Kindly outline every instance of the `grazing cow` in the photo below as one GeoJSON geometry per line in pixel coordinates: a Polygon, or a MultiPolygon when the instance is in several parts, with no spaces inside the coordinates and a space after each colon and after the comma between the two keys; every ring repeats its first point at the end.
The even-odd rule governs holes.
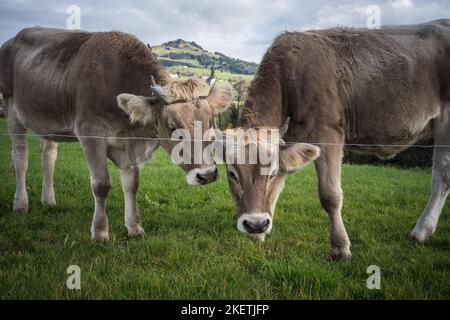
{"type": "MultiPolygon", "coordinates": [[[[121,169],[121,179],[125,202],[125,225],[130,236],[144,235],[140,222],[136,199],[139,173],[139,165],[150,158],[160,144],[169,154],[177,142],[170,141],[172,131],[180,128],[192,131],[194,122],[200,121],[204,130],[211,128],[214,114],[227,106],[231,99],[231,86],[225,83],[212,88],[201,79],[171,80],[167,72],[154,58],[150,49],[135,37],[121,32],[101,32],[95,33],[39,28],[29,28],[21,31],[0,48],[0,91],[8,101],[7,120],[13,146],[12,157],[16,175],[16,191],[14,199],[14,211],[28,212],[28,201],[25,180],[28,162],[26,133],[28,129],[43,137],[42,148],[42,160],[43,180],[42,201],[43,205],[54,205],[53,175],[58,141],[80,141],[86,157],[91,179],[92,192],[95,199],[95,208],[91,231],[93,240],[105,241],[109,238],[105,202],[111,187],[107,164],[108,157],[121,169]],[[155,86],[154,79],[164,86],[155,86]],[[151,87],[154,94],[150,96],[151,87]]],[[[183,163],[189,184],[204,184],[214,181],[218,175],[216,165],[183,163]]]]}
{"type": "MultiPolygon", "coordinates": [[[[414,240],[422,243],[433,234],[450,187],[450,20],[439,20],[419,25],[387,27],[377,30],[355,29],[336,29],[302,32],[286,32],[277,37],[264,56],[241,113],[239,121],[240,128],[227,131],[227,135],[242,136],[253,127],[257,127],[241,146],[241,152],[248,151],[252,145],[257,144],[265,149],[273,149],[274,145],[260,138],[261,128],[279,128],[289,116],[290,124],[279,149],[279,167],[268,175],[260,175],[260,164],[239,164],[231,163],[227,165],[230,189],[237,207],[237,224],[240,231],[262,239],[271,231],[276,201],[283,187],[286,174],[291,173],[314,160],[318,179],[318,188],[321,204],[328,214],[331,222],[332,259],[347,259],[351,258],[350,243],[341,216],[343,197],[341,186],[341,168],[343,153],[343,144],[350,144],[360,151],[373,153],[383,158],[391,157],[427,135],[433,134],[435,143],[430,197],[427,207],[409,236],[414,240]]],[[[227,157],[230,150],[226,148],[227,157]]]]}

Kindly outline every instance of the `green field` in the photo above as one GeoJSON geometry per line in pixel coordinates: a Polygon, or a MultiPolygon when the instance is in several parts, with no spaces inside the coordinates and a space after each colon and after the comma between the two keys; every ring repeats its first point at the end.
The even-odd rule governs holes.
{"type": "Polygon", "coordinates": [[[238,78],[253,78],[257,68],[257,64],[252,62],[247,62],[239,59],[235,59],[216,52],[215,53],[204,50],[198,44],[179,39],[161,45],[153,46],[151,51],[156,55],[158,60],[168,67],[172,73],[180,72],[184,78],[189,73],[199,76],[208,76],[210,68],[213,64],[216,69],[216,75],[219,80],[227,80],[232,81],[238,78]]]}
{"type": "MultiPolygon", "coordinates": [[[[289,177],[284,192],[280,198],[272,234],[262,245],[238,233],[233,218],[233,208],[222,166],[219,182],[204,187],[187,187],[183,171],[172,164],[166,154],[158,150],[155,159],[142,169],[139,196],[142,224],[146,231],[146,238],[129,240],[123,225],[123,201],[118,170],[111,165],[113,188],[107,202],[111,241],[105,245],[91,242],[89,232],[93,208],[87,168],[79,144],[61,144],[55,173],[56,207],[47,210],[40,206],[41,178],[38,139],[30,138],[30,162],[28,174],[29,214],[19,215],[11,213],[15,182],[10,167],[10,142],[8,136],[0,136],[0,299],[18,298],[69,299],[87,298],[166,299],[284,299],[450,299],[450,236],[449,204],[445,207],[435,236],[425,245],[412,245],[406,237],[426,204],[431,170],[416,169],[404,170],[386,167],[345,165],[343,169],[343,188],[345,193],[344,218],[352,244],[353,260],[349,262],[329,262],[329,223],[326,213],[321,209],[316,192],[316,180],[312,166],[289,177]],[[366,288],[367,267],[373,263],[381,268],[381,290],[370,290],[366,288]],[[81,269],[81,290],[66,289],[66,270],[69,265],[78,265],[81,269]]],[[[7,133],[3,118],[0,122],[0,134],[7,133]]]]}
{"type": "MultiPolygon", "coordinates": [[[[203,68],[189,67],[169,67],[171,68],[167,68],[170,72],[174,74],[178,72],[184,73],[189,72],[195,75],[195,76],[202,77],[209,76],[210,74],[210,69],[203,68]]],[[[219,80],[228,80],[226,81],[236,80],[240,78],[247,79],[253,79],[255,75],[246,75],[236,74],[224,71],[221,71],[216,69],[215,72],[216,78],[219,80]]]]}

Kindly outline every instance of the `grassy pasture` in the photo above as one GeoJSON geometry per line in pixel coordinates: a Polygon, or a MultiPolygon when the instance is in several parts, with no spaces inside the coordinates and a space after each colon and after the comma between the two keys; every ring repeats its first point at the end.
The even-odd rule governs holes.
{"type": "MultiPolygon", "coordinates": [[[[28,177],[30,212],[24,215],[11,214],[15,182],[10,167],[10,137],[0,136],[0,298],[48,299],[109,298],[144,299],[232,299],[448,299],[450,295],[450,236],[449,203],[445,207],[435,236],[426,245],[413,245],[405,238],[427,202],[430,170],[418,169],[403,170],[387,167],[345,165],[343,169],[343,188],[345,193],[344,218],[352,244],[353,261],[342,263],[329,261],[329,223],[316,194],[316,180],[312,166],[289,177],[278,205],[273,233],[262,245],[238,233],[233,220],[233,206],[224,177],[224,167],[220,168],[221,177],[217,183],[201,187],[187,187],[183,171],[170,163],[169,157],[160,150],[153,161],[147,163],[141,172],[139,199],[143,227],[147,233],[145,238],[128,240],[123,224],[123,201],[118,170],[110,165],[113,187],[107,204],[111,241],[105,245],[90,242],[89,231],[93,208],[87,169],[79,143],[61,144],[55,174],[56,207],[44,209],[40,204],[41,181],[39,143],[38,139],[30,138],[30,159],[28,177]],[[370,290],[366,288],[367,267],[373,264],[381,267],[381,290],[370,290]],[[81,290],[67,290],[66,285],[68,265],[78,265],[81,269],[81,290]]],[[[6,133],[5,121],[0,119],[0,133],[6,133]]]]}
{"type": "MultiPolygon", "coordinates": [[[[184,72],[190,72],[199,77],[209,76],[210,74],[210,69],[207,69],[199,67],[179,67],[173,66],[175,67],[169,67],[168,69],[171,73],[184,72]]],[[[215,71],[216,78],[220,80],[225,80],[230,81],[235,80],[241,78],[247,79],[251,79],[255,76],[253,75],[246,75],[236,74],[225,71],[221,71],[217,69],[215,71]]]]}

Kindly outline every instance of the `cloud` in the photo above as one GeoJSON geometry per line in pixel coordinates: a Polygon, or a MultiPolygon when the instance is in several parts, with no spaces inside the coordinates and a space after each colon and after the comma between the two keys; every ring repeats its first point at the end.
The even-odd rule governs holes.
{"type": "Polygon", "coordinates": [[[413,0],[326,0],[308,1],[284,0],[232,0],[222,1],[200,0],[193,1],[181,0],[124,0],[119,2],[110,0],[100,1],[74,0],[53,1],[49,0],[1,0],[0,5],[0,42],[4,42],[24,27],[38,25],[65,29],[68,16],[66,10],[69,5],[78,5],[81,9],[81,27],[86,30],[95,31],[119,30],[137,35],[142,40],[151,44],[156,44],[179,38],[195,41],[208,50],[221,52],[234,57],[258,62],[267,48],[278,33],[285,30],[296,30],[321,29],[338,25],[345,26],[365,27],[368,16],[366,9],[370,5],[380,6],[382,24],[403,24],[418,23],[439,18],[448,18],[450,14],[450,0],[423,1],[413,0]]]}
{"type": "Polygon", "coordinates": [[[369,15],[366,10],[368,6],[375,5],[379,7],[380,11],[381,25],[395,25],[421,23],[436,19],[450,18],[450,0],[442,1],[438,1],[422,2],[410,0],[391,0],[389,1],[342,1],[342,3],[337,3],[333,5],[324,5],[320,7],[316,14],[316,18],[313,24],[303,26],[302,30],[327,28],[336,25],[352,27],[367,27],[367,19],[369,15]]]}
{"type": "Polygon", "coordinates": [[[394,8],[410,8],[415,6],[413,1],[411,0],[392,0],[394,1],[390,1],[390,5],[394,8]]]}

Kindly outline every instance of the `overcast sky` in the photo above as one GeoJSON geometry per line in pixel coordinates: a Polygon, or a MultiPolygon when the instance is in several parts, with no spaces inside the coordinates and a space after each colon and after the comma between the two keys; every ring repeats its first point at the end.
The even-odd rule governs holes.
{"type": "Polygon", "coordinates": [[[381,24],[405,24],[418,23],[441,18],[450,18],[450,0],[421,1],[417,0],[353,0],[329,1],[319,0],[311,1],[289,0],[157,0],[88,1],[16,0],[0,0],[0,43],[4,42],[25,27],[38,25],[51,27],[66,28],[68,5],[78,5],[81,10],[81,28],[90,31],[100,31],[119,30],[137,35],[140,39],[153,45],[179,38],[196,42],[209,51],[218,51],[233,57],[259,62],[264,52],[278,33],[285,30],[297,30],[320,29],[338,25],[345,26],[365,27],[369,16],[366,9],[371,5],[377,5],[380,9],[381,24]]]}

